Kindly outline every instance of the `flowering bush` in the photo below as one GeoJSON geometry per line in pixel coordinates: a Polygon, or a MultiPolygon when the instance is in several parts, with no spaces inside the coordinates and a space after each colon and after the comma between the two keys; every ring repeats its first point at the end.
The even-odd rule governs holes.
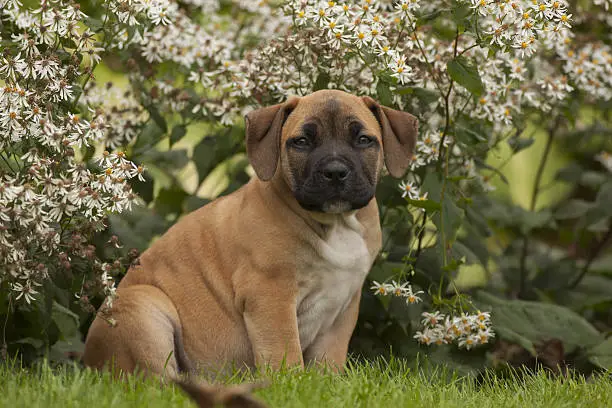
{"type": "MultiPolygon", "coordinates": [[[[499,339],[512,342],[536,356],[540,342],[553,338],[562,340],[564,352],[593,366],[608,367],[612,345],[601,333],[609,328],[612,282],[592,270],[612,272],[605,249],[611,235],[609,202],[612,198],[611,120],[612,66],[610,2],[506,0],[377,0],[335,1],[157,0],[43,1],[33,7],[19,0],[0,0],[2,36],[0,114],[0,317],[4,317],[4,348],[38,353],[46,347],[76,340],[77,324],[85,332],[93,309],[106,299],[102,312],[112,304],[114,283],[135,260],[138,252],[184,213],[240,186],[253,174],[244,155],[242,116],[252,109],[320,89],[333,88],[378,99],[382,104],[411,112],[420,118],[420,134],[410,174],[400,182],[384,176],[377,194],[385,243],[365,289],[359,323],[351,347],[356,354],[370,355],[389,351],[408,358],[423,350],[413,339],[431,347],[432,354],[452,363],[458,347],[467,349],[499,339]],[[511,159],[537,150],[536,139],[544,142],[533,179],[508,182],[513,176],[504,168],[511,159]],[[532,194],[520,205],[497,191],[529,182],[532,194]],[[486,272],[479,291],[460,286],[468,267],[486,272]],[[567,165],[551,181],[546,165],[559,149],[566,152],[567,165]],[[565,189],[554,200],[541,200],[549,186],[565,189]],[[114,73],[105,84],[95,79],[111,68],[114,73]],[[581,329],[570,335],[565,329],[568,323],[581,329]]],[[[482,368],[487,347],[469,352],[474,366],[482,368]]]]}

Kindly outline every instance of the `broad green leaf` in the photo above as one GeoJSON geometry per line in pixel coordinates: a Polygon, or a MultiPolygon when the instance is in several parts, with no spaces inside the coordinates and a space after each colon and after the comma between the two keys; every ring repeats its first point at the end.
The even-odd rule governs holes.
{"type": "Polygon", "coordinates": [[[595,306],[602,303],[608,302],[612,302],[612,279],[599,275],[591,275],[587,274],[576,288],[567,291],[558,295],[559,302],[566,305],[574,310],[580,311],[582,309],[595,306]]]}
{"type": "Polygon", "coordinates": [[[73,337],[77,333],[79,325],[79,317],[73,312],[67,308],[54,301],[52,305],[52,310],[51,314],[53,322],[55,323],[59,330],[62,339],[67,339],[73,337]]]}
{"type": "Polygon", "coordinates": [[[480,302],[491,307],[492,311],[492,323],[495,330],[501,329],[500,335],[507,334],[513,332],[525,338],[534,343],[552,339],[562,340],[566,353],[571,353],[578,348],[585,348],[592,347],[601,342],[603,335],[581,316],[567,308],[557,305],[531,301],[513,300],[507,300],[499,298],[483,291],[478,291],[475,298],[480,302]]]}
{"type": "Polygon", "coordinates": [[[583,200],[577,199],[573,199],[568,201],[564,204],[555,212],[554,217],[560,220],[578,218],[584,216],[590,208],[592,208],[593,204],[589,202],[583,200]]]}
{"type": "Polygon", "coordinates": [[[186,127],[183,125],[178,125],[173,127],[173,129],[170,136],[170,146],[172,146],[173,145],[184,137],[186,133],[186,127]]]}
{"type": "Polygon", "coordinates": [[[608,338],[599,344],[593,347],[587,351],[588,358],[590,362],[598,366],[607,370],[612,371],[612,337],[608,338]]]}
{"type": "Polygon", "coordinates": [[[498,337],[505,340],[519,345],[528,351],[531,355],[536,356],[537,352],[535,348],[534,342],[514,331],[508,328],[494,325],[498,337]]]}
{"type": "Polygon", "coordinates": [[[476,96],[482,95],[485,91],[485,89],[479,74],[477,67],[462,56],[459,56],[448,62],[447,67],[447,71],[451,78],[460,85],[467,89],[471,93],[476,96]]]}

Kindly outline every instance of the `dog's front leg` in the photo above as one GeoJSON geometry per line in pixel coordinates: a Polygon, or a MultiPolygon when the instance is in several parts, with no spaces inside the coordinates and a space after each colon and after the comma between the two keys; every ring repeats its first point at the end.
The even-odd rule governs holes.
{"type": "Polygon", "coordinates": [[[272,286],[266,286],[266,290],[253,293],[244,300],[244,320],[252,348],[256,366],[261,367],[268,365],[274,369],[278,369],[283,365],[304,367],[303,359],[299,336],[296,311],[296,300],[288,292],[286,287],[276,284],[272,286]]]}
{"type": "Polygon", "coordinates": [[[349,342],[356,325],[358,316],[361,291],[358,291],[354,296],[344,312],[340,314],[332,326],[328,331],[320,334],[304,353],[305,364],[321,364],[337,372],[342,372],[346,362],[349,342]]]}

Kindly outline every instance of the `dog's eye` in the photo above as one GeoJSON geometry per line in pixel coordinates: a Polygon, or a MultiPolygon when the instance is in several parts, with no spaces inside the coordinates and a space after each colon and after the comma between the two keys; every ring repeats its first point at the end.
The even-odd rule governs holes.
{"type": "Polygon", "coordinates": [[[362,135],[358,137],[357,141],[357,145],[360,147],[366,147],[372,144],[374,141],[371,137],[363,135],[362,135]]]}
{"type": "Polygon", "coordinates": [[[305,148],[310,147],[311,143],[310,139],[304,136],[300,137],[298,137],[291,140],[292,145],[298,148],[305,148]]]}

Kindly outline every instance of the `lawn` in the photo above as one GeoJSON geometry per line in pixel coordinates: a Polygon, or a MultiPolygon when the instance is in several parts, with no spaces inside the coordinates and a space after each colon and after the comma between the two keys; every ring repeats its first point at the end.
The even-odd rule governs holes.
{"type": "MultiPolygon", "coordinates": [[[[255,393],[271,407],[390,407],[394,408],[405,407],[556,407],[612,407],[612,377],[602,375],[588,379],[553,379],[544,374],[504,380],[491,378],[479,384],[473,379],[462,378],[440,371],[433,375],[426,376],[399,363],[386,364],[380,362],[372,364],[352,364],[344,375],[326,374],[312,370],[297,372],[282,372],[269,374],[270,386],[255,393]]],[[[52,370],[47,366],[29,370],[4,367],[0,370],[0,407],[115,407],[195,407],[176,386],[161,387],[153,381],[144,381],[131,377],[127,383],[119,383],[110,380],[109,376],[71,367],[52,370]]]]}

